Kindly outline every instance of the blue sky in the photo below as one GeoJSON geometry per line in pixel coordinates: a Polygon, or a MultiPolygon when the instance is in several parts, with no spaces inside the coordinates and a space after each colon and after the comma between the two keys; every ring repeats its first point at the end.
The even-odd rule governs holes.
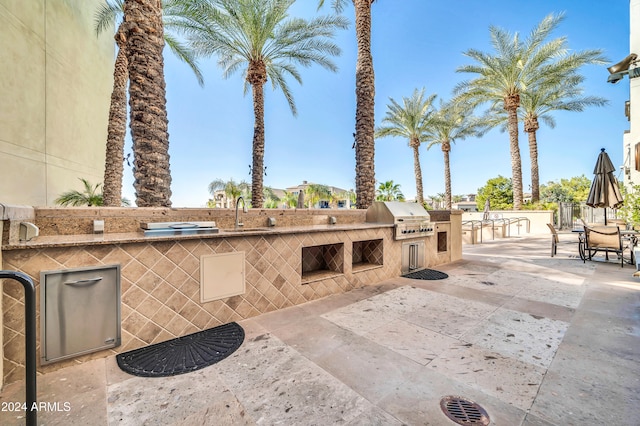
{"type": "MultiPolygon", "coordinates": [[[[473,76],[454,72],[459,66],[474,63],[462,53],[471,48],[492,52],[489,42],[489,26],[494,25],[525,36],[549,13],[565,12],[565,18],[552,37],[567,36],[569,48],[576,50],[600,48],[612,64],[629,55],[629,0],[447,0],[377,0],[372,7],[372,43],[376,88],[376,125],[384,118],[390,97],[398,100],[411,95],[414,89],[425,87],[427,94],[436,93],[440,99],[449,100],[454,85],[473,76]]],[[[269,81],[265,87],[266,167],[265,185],[283,189],[306,181],[350,189],[355,187],[355,153],[352,147],[355,122],[355,75],[356,53],[355,29],[352,23],[350,29],[337,33],[336,42],[344,51],[335,61],[340,71],[332,73],[320,67],[300,68],[303,84],[289,83],[298,108],[298,117],[293,117],[281,92],[272,90],[269,81]]],[[[206,187],[215,178],[251,181],[249,173],[253,128],[252,94],[243,95],[243,77],[240,73],[224,80],[214,58],[199,61],[205,80],[205,88],[200,87],[190,69],[165,50],[165,70],[169,124],[173,207],[201,207],[210,197],[206,187]]],[[[608,74],[605,66],[590,66],[583,69],[585,94],[601,96],[609,100],[609,105],[579,113],[557,112],[555,130],[542,125],[538,132],[540,183],[584,174],[591,179],[599,148],[605,147],[616,167],[623,163],[622,135],[630,127],[623,112],[629,93],[628,78],[615,85],[606,82],[608,74]]],[[[476,193],[488,180],[499,175],[511,177],[508,135],[495,129],[482,137],[457,141],[450,154],[453,195],[476,193]]],[[[412,152],[405,139],[385,138],[376,141],[375,170],[377,182],[394,180],[408,199],[416,195],[412,152]]],[[[444,192],[443,157],[438,146],[428,151],[424,145],[420,150],[425,197],[444,192]]],[[[526,134],[520,129],[520,145],[525,193],[530,185],[530,161],[526,134]]],[[[291,16],[308,18],[316,14],[316,0],[299,0],[291,9],[291,16]]],[[[135,201],[131,168],[125,167],[123,196],[135,201]]],[[[353,8],[349,2],[344,14],[353,22],[353,8]]],[[[327,5],[320,13],[331,13],[327,5]]],[[[129,140],[126,152],[131,152],[129,140]]]]}

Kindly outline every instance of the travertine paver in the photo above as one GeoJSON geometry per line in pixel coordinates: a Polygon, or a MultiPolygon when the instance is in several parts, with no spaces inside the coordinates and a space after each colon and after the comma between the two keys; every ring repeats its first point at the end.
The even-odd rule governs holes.
{"type": "Polygon", "coordinates": [[[500,309],[460,337],[463,340],[499,353],[506,356],[510,356],[519,360],[543,367],[548,367],[554,356],[569,324],[565,322],[551,319],[507,309],[500,309]]]}
{"type": "Polygon", "coordinates": [[[452,346],[429,364],[428,367],[454,380],[459,381],[511,404],[523,410],[529,410],[544,376],[545,369],[490,350],[479,347],[472,344],[464,345],[459,343],[452,346]]]}
{"type": "Polygon", "coordinates": [[[427,364],[450,346],[456,342],[456,339],[444,335],[416,325],[407,322],[403,320],[396,320],[365,335],[369,339],[398,353],[423,365],[427,364]]]}

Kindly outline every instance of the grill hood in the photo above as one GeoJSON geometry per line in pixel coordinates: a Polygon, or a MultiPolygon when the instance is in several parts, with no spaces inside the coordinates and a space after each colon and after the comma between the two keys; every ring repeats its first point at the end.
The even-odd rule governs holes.
{"type": "Polygon", "coordinates": [[[366,222],[391,223],[395,224],[410,221],[430,221],[430,214],[420,204],[416,203],[393,201],[386,202],[375,202],[369,208],[366,213],[366,222]]]}

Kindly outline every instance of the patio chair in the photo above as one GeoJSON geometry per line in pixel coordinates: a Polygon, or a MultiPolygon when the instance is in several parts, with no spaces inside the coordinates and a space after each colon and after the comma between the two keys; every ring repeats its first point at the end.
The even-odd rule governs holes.
{"type": "Polygon", "coordinates": [[[547,223],[547,225],[550,230],[552,235],[551,242],[551,257],[553,257],[556,253],[557,255],[557,246],[559,242],[557,231],[552,223],[547,223]]]}
{"type": "Polygon", "coordinates": [[[583,261],[592,260],[593,255],[600,251],[605,252],[607,259],[610,252],[615,253],[619,256],[622,268],[624,265],[624,258],[623,254],[626,249],[630,249],[630,247],[624,245],[621,235],[619,226],[584,226],[585,236],[585,244],[584,248],[585,254],[583,261]]]}

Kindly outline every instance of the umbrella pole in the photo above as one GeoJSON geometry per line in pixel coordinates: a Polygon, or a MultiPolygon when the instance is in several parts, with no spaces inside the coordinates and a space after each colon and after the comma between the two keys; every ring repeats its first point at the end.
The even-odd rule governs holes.
{"type": "Polygon", "coordinates": [[[606,227],[607,223],[607,210],[605,206],[604,208],[604,224],[606,227]]]}

